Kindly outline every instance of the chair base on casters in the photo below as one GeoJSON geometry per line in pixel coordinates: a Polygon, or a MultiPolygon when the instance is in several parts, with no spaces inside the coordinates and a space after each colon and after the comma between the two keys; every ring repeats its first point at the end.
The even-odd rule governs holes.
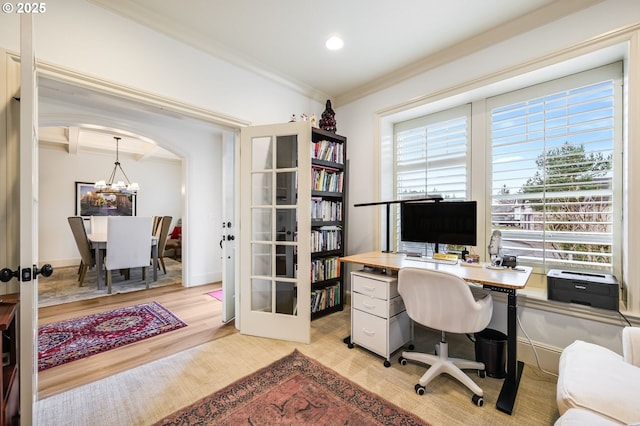
{"type": "Polygon", "coordinates": [[[473,392],[472,402],[478,406],[483,406],[483,390],[461,369],[477,369],[479,377],[485,377],[485,367],[484,363],[464,359],[448,357],[448,345],[446,341],[441,341],[438,346],[439,355],[435,355],[417,352],[404,351],[399,359],[400,364],[406,365],[408,360],[416,361],[431,366],[420,379],[418,384],[415,385],[415,390],[417,394],[422,395],[425,393],[425,387],[436,377],[444,373],[448,374],[456,379],[463,384],[473,392]]]}

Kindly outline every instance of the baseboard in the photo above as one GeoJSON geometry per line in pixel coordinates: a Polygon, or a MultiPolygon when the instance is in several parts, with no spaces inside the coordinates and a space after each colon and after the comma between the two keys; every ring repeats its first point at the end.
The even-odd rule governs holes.
{"type": "Polygon", "coordinates": [[[518,359],[528,365],[535,368],[539,368],[547,372],[557,374],[558,372],[559,361],[562,349],[557,348],[546,345],[539,342],[533,342],[533,347],[528,340],[522,337],[518,337],[517,348],[518,359]]]}
{"type": "Polygon", "coordinates": [[[59,268],[73,266],[79,266],[81,262],[81,258],[71,258],[67,259],[44,260],[42,260],[39,262],[41,265],[46,264],[50,264],[55,268],[59,268]]]}

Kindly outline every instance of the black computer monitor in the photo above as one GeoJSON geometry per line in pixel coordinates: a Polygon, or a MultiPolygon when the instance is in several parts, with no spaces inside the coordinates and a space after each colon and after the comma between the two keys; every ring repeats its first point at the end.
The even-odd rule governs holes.
{"type": "Polygon", "coordinates": [[[442,201],[440,202],[406,202],[401,204],[401,241],[418,242],[438,244],[473,246],[477,244],[477,201],[442,201]]]}

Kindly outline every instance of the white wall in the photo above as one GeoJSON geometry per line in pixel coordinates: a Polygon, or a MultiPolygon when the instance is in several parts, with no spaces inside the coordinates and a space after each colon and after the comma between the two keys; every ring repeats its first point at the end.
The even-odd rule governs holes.
{"type": "MultiPolygon", "coordinates": [[[[380,120],[405,105],[422,106],[416,99],[425,99],[424,103],[442,98],[448,93],[456,94],[479,79],[498,74],[572,47],[615,30],[640,23],[640,4],[634,0],[607,0],[592,7],[544,26],[425,72],[407,80],[345,105],[339,105],[335,108],[339,131],[348,137],[349,183],[348,238],[347,254],[379,249],[376,243],[379,231],[376,208],[368,207],[353,208],[354,203],[381,201],[380,184],[381,179],[379,167],[370,167],[380,163],[380,141],[381,137],[380,120]]],[[[619,326],[596,323],[566,316],[554,314],[535,309],[521,309],[519,313],[523,326],[533,340],[560,350],[575,339],[594,341],[620,351],[619,326]]],[[[492,326],[500,330],[506,330],[505,316],[499,314],[507,308],[499,302],[495,307],[496,317],[492,326]]],[[[384,213],[380,210],[379,219],[384,222],[384,213]]],[[[638,75],[633,75],[634,83],[638,84],[638,75]]],[[[384,245],[384,235],[379,239],[384,245]]]]}
{"type": "MultiPolygon", "coordinates": [[[[59,147],[41,146],[39,150],[39,257],[41,263],[49,263],[56,267],[80,264],[80,257],[73,236],[67,222],[67,217],[76,215],[75,182],[94,182],[99,179],[105,179],[112,171],[115,153],[80,153],[73,155],[59,147]]],[[[174,217],[173,224],[181,217],[182,204],[181,189],[182,184],[181,161],[152,158],[139,161],[121,153],[120,160],[123,168],[129,177],[139,183],[142,189],[137,198],[137,216],[167,215],[174,217]]]]}

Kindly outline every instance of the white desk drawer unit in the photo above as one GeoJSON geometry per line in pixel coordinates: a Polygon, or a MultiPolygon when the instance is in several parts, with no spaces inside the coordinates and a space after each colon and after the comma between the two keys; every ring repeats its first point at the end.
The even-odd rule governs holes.
{"type": "Polygon", "coordinates": [[[412,328],[411,321],[406,312],[404,303],[397,290],[397,277],[365,271],[356,271],[351,274],[352,303],[351,316],[351,348],[355,344],[363,347],[385,358],[384,366],[389,367],[391,354],[412,340],[412,328]]]}

